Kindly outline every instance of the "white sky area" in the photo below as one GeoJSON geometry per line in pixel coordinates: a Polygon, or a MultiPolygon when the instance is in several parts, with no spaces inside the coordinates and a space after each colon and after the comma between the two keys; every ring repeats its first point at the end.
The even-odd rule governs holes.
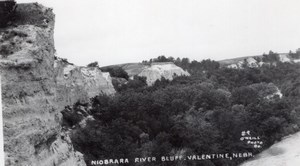
{"type": "MultiPolygon", "coordinates": [[[[139,62],[162,55],[177,57],[186,57],[197,60],[208,59],[218,60],[253,55],[259,55],[270,50],[277,52],[283,52],[294,51],[300,47],[300,0],[295,0],[36,0],[41,4],[53,8],[56,15],[55,40],[57,56],[64,58],[77,65],[86,65],[94,61],[98,61],[100,66],[132,62],[139,62]]],[[[34,2],[34,0],[16,0],[20,3],[27,2],[34,2]]]]}

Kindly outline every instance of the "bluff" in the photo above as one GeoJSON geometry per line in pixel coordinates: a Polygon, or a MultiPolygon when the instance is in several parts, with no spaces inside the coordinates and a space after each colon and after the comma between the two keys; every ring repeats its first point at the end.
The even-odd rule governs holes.
{"type": "Polygon", "coordinates": [[[153,63],[149,66],[145,67],[145,69],[141,71],[142,72],[137,75],[139,76],[143,76],[147,78],[147,84],[150,85],[155,84],[153,83],[157,80],[159,80],[163,77],[168,80],[174,80],[172,79],[176,76],[190,76],[190,74],[186,71],[185,71],[181,68],[175,65],[174,63],[170,62],[160,62],[162,63],[156,62],[158,63],[153,63]]]}
{"type": "Polygon", "coordinates": [[[86,102],[92,97],[100,93],[111,94],[115,93],[109,73],[103,73],[100,69],[96,68],[79,67],[67,62],[66,60],[55,57],[54,39],[53,38],[55,17],[52,10],[36,3],[30,3],[28,4],[18,4],[16,10],[16,14],[10,26],[5,28],[0,28],[0,68],[2,93],[4,142],[5,160],[6,165],[22,166],[26,165],[35,166],[68,166],[85,165],[82,154],[75,151],[69,136],[69,131],[62,129],[62,116],[61,111],[68,105],[72,105],[77,102],[86,102]]]}
{"type": "Polygon", "coordinates": [[[105,67],[103,68],[116,67],[120,67],[126,71],[130,78],[132,78],[136,76],[146,77],[146,81],[149,86],[154,84],[156,80],[160,80],[163,77],[168,80],[173,80],[174,77],[179,76],[190,76],[190,74],[186,71],[181,68],[182,67],[177,66],[172,62],[156,62],[154,63],[149,64],[137,63],[130,63],[117,65],[105,67]]]}

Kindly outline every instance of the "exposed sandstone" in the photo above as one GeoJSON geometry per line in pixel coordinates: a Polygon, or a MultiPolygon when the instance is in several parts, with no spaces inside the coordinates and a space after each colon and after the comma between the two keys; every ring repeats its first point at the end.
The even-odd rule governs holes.
{"type": "Polygon", "coordinates": [[[174,80],[172,79],[176,76],[189,76],[190,74],[174,64],[175,63],[169,62],[163,62],[161,63],[152,63],[149,67],[145,67],[138,75],[138,76],[142,76],[147,78],[147,84],[150,85],[154,84],[156,80],[160,80],[163,77],[168,80],[174,80]]]}
{"type": "Polygon", "coordinates": [[[17,8],[16,19],[10,27],[0,29],[0,70],[2,85],[2,92],[4,131],[4,145],[6,165],[22,166],[27,165],[38,166],[42,165],[44,166],[85,165],[82,154],[75,152],[67,131],[63,131],[61,126],[62,118],[61,111],[68,105],[72,105],[78,101],[87,101],[92,97],[100,93],[111,94],[115,93],[110,77],[108,73],[103,73],[97,68],[90,68],[74,66],[54,56],[55,52],[53,35],[54,31],[54,15],[51,9],[42,6],[35,3],[36,4],[19,4],[17,8]]]}
{"type": "Polygon", "coordinates": [[[61,100],[67,102],[62,105],[72,105],[79,100],[81,103],[85,103],[89,101],[89,99],[101,93],[108,94],[110,95],[115,93],[115,90],[112,84],[112,79],[109,74],[110,73],[103,72],[97,67],[86,67],[76,66],[63,61],[63,60],[58,58],[54,63],[54,67],[55,71],[56,79],[57,90],[61,96],[56,97],[61,100]]]}
{"type": "Polygon", "coordinates": [[[116,66],[122,67],[128,74],[130,78],[133,78],[135,75],[145,77],[148,85],[152,85],[154,84],[156,80],[160,80],[163,77],[168,80],[173,80],[174,77],[179,76],[191,76],[188,72],[177,66],[172,62],[156,62],[149,65],[147,65],[140,63],[132,63],[117,65],[116,66]]]}

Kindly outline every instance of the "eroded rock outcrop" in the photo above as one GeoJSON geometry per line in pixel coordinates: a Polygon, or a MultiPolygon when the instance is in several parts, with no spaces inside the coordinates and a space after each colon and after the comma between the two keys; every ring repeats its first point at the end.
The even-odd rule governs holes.
{"type": "Polygon", "coordinates": [[[72,105],[78,101],[86,101],[90,98],[100,93],[111,94],[115,93],[110,77],[108,73],[103,73],[97,68],[90,68],[74,66],[54,56],[55,51],[53,35],[54,29],[54,15],[51,9],[47,8],[35,3],[36,4],[19,4],[17,8],[15,20],[13,20],[12,26],[0,29],[0,71],[2,82],[2,92],[4,131],[4,145],[6,165],[22,166],[26,165],[39,166],[54,166],[85,165],[82,154],[75,152],[67,131],[63,130],[61,126],[62,118],[61,111],[68,105],[72,105]]]}
{"type": "Polygon", "coordinates": [[[129,64],[116,65],[124,69],[128,74],[130,78],[132,78],[137,75],[138,76],[146,77],[146,80],[148,85],[153,85],[157,79],[158,80],[159,80],[163,77],[168,80],[172,80],[176,76],[191,76],[188,72],[177,66],[172,62],[157,62],[153,63],[149,64],[151,65],[147,65],[140,63],[127,63],[129,64]]]}
{"type": "Polygon", "coordinates": [[[170,63],[166,62],[162,63],[153,63],[148,67],[142,70],[142,72],[138,74],[138,76],[142,76],[147,78],[147,84],[150,85],[154,84],[156,80],[160,80],[163,77],[168,80],[174,80],[172,79],[176,76],[189,76],[190,74],[174,64],[175,63],[169,62],[170,63]]]}
{"type": "Polygon", "coordinates": [[[79,100],[81,103],[88,103],[89,99],[101,93],[108,94],[114,94],[115,90],[112,84],[112,79],[108,72],[103,72],[97,67],[83,67],[74,65],[67,62],[60,58],[56,58],[54,62],[54,69],[56,78],[56,82],[58,94],[62,94],[61,96],[56,97],[61,100],[67,102],[63,105],[72,105],[79,100]],[[69,94],[67,96],[63,94],[65,94],[69,94]]]}
{"type": "MultiPolygon", "coordinates": [[[[288,63],[299,63],[300,61],[300,59],[292,56],[287,53],[281,53],[279,54],[273,54],[276,56],[275,60],[271,61],[267,59],[268,60],[263,61],[263,56],[258,56],[246,57],[231,59],[219,61],[219,63],[223,66],[230,68],[238,69],[242,69],[246,67],[255,68],[260,67],[264,65],[272,65],[276,66],[277,62],[288,63]]],[[[297,53],[298,55],[298,52],[297,53]]]]}

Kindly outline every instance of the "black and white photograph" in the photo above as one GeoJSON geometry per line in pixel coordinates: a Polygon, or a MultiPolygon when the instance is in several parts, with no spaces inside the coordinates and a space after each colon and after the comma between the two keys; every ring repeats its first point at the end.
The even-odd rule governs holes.
{"type": "Polygon", "coordinates": [[[0,121],[0,166],[300,166],[300,0],[294,0],[84,0],[0,0],[0,121]]]}

